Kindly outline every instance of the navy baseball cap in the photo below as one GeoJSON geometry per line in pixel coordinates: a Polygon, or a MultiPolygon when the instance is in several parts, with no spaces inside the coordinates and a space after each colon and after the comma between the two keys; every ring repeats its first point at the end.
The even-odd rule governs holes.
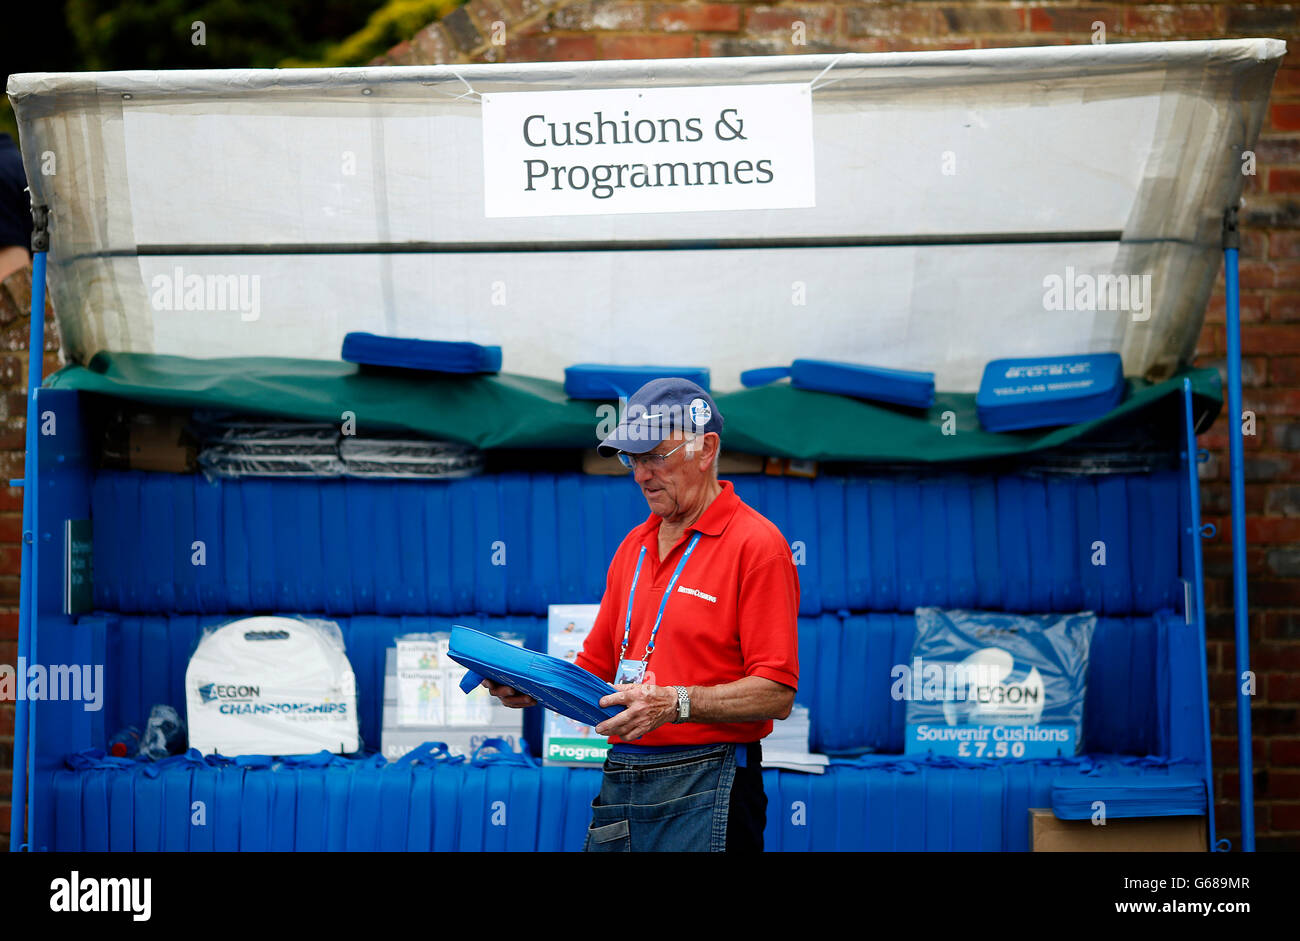
{"type": "Polygon", "coordinates": [[[708,392],[695,383],[682,378],[659,378],[646,383],[628,399],[624,415],[618,427],[597,446],[602,457],[609,457],[621,451],[639,455],[651,451],[675,430],[701,434],[712,432],[722,433],[723,418],[708,392]]]}

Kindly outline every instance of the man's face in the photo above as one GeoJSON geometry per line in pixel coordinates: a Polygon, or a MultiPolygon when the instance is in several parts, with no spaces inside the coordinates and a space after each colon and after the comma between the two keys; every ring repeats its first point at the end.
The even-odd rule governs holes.
{"type": "Polygon", "coordinates": [[[700,449],[704,443],[699,439],[682,447],[685,437],[679,433],[655,446],[651,454],[669,455],[661,467],[655,467],[655,462],[634,465],[633,474],[635,480],[641,488],[651,512],[670,520],[691,506],[698,494],[707,484],[706,476],[699,466],[700,449]]]}

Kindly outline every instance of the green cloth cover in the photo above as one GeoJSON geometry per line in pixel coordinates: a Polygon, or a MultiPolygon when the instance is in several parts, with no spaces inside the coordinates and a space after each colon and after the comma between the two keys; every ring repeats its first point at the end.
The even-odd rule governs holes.
{"type": "MultiPolygon", "coordinates": [[[[612,405],[567,399],[561,382],[508,374],[455,376],[366,368],[343,362],[268,357],[201,359],[152,354],[99,353],[88,366],[69,365],[46,379],[45,387],[88,391],[163,406],[230,410],[340,423],[352,411],[358,429],[402,429],[488,448],[595,447],[600,420],[612,421],[612,405]]],[[[1182,377],[1190,377],[1203,429],[1223,405],[1219,374],[1215,369],[1189,369],[1159,384],[1130,378],[1125,400],[1104,417],[1070,426],[998,434],[979,429],[974,394],[938,393],[933,407],[924,411],[875,404],[835,395],[795,389],[783,383],[715,395],[715,401],[725,420],[724,448],[740,452],[828,461],[948,462],[1011,456],[1055,447],[1182,394],[1182,377]],[[953,412],[956,434],[943,434],[944,413],[953,412]]]]}

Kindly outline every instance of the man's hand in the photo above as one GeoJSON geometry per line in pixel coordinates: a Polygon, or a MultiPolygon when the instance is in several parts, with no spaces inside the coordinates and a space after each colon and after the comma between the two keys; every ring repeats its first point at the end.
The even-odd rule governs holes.
{"type": "Polygon", "coordinates": [[[481,685],[487,688],[492,695],[500,699],[504,705],[514,708],[522,708],[537,705],[537,701],[533,697],[519,692],[513,688],[503,684],[499,684],[485,678],[481,685]]]}
{"type": "Polygon", "coordinates": [[[622,705],[627,707],[624,712],[599,724],[594,730],[598,733],[607,737],[615,735],[627,741],[634,741],[665,723],[673,721],[677,715],[677,695],[674,688],[645,684],[614,684],[618,692],[603,697],[598,704],[602,707],[622,705]]]}

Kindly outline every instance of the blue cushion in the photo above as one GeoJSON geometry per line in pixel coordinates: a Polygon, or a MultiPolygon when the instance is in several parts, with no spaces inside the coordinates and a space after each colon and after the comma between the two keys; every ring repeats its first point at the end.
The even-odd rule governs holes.
{"type": "Polygon", "coordinates": [[[652,380],[660,378],[682,378],[694,382],[706,391],[710,391],[710,373],[707,368],[678,366],[624,366],[601,364],[579,364],[565,368],[564,392],[571,398],[601,400],[628,398],[639,388],[652,380]]]}
{"type": "Polygon", "coordinates": [[[743,371],[740,377],[742,385],[747,388],[758,387],[790,376],[793,387],[918,408],[928,408],[933,405],[935,390],[933,373],[902,370],[833,361],[809,359],[795,359],[790,367],[764,367],[743,371]]]}
{"type": "Polygon", "coordinates": [[[929,408],[935,400],[934,373],[902,370],[840,362],[808,359],[795,359],[791,366],[791,384],[797,388],[842,395],[916,408],[929,408]]]}
{"type": "Polygon", "coordinates": [[[1104,415],[1121,402],[1125,389],[1121,358],[1116,352],[1089,355],[995,360],[986,366],[976,400],[977,413],[984,430],[999,432],[1077,423],[1104,415]]]}
{"type": "Polygon", "coordinates": [[[501,346],[484,346],[470,342],[437,341],[383,336],[362,332],[350,332],[345,336],[342,349],[342,360],[365,365],[393,367],[448,373],[495,373],[500,371],[502,360],[501,346]]]}
{"type": "Polygon", "coordinates": [[[1107,818],[1194,815],[1206,814],[1207,790],[1199,766],[1184,762],[1172,763],[1136,758],[1104,761],[1089,771],[1073,771],[1060,775],[1052,784],[1051,805],[1054,815],[1063,820],[1081,820],[1091,818],[1095,811],[1094,802],[1102,801],[1107,818]]]}
{"type": "MultiPolygon", "coordinates": [[[[571,719],[593,726],[622,712],[621,707],[600,707],[599,699],[615,693],[614,687],[587,671],[560,658],[519,648],[487,634],[458,625],[452,627],[448,656],[480,677],[486,677],[531,696],[540,704],[571,719]]],[[[468,692],[477,684],[470,675],[461,684],[461,689],[468,692]]]]}

